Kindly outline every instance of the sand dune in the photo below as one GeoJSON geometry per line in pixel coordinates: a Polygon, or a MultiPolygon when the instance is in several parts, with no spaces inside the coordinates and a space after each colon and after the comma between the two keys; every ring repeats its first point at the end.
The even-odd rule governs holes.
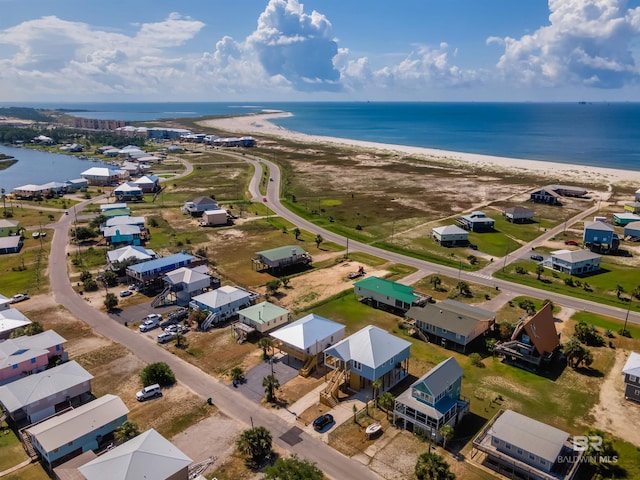
{"type": "Polygon", "coordinates": [[[264,135],[294,140],[304,143],[336,144],[390,152],[465,163],[489,169],[502,169],[533,173],[543,176],[567,176],[567,183],[581,181],[589,183],[596,182],[612,183],[625,182],[640,184],[640,172],[553,162],[531,160],[449,151],[437,149],[390,144],[305,134],[285,129],[270,122],[271,119],[291,116],[291,113],[280,111],[269,111],[264,113],[199,121],[201,125],[239,134],[264,135]]]}

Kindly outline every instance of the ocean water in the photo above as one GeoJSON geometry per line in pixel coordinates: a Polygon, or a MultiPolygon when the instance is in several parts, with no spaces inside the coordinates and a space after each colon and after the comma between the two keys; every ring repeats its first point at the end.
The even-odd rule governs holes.
{"type": "Polygon", "coordinates": [[[80,173],[92,167],[99,166],[109,166],[100,162],[94,162],[78,159],[76,156],[46,152],[24,148],[17,148],[0,145],[0,153],[16,158],[18,162],[6,169],[0,171],[0,186],[9,192],[19,186],[30,184],[42,184],[54,181],[61,182],[68,180],[80,178],[80,173]]]}
{"type": "Polygon", "coordinates": [[[42,108],[65,108],[75,115],[93,118],[106,118],[138,121],[177,117],[192,117],[251,113],[272,109],[290,111],[294,116],[273,121],[284,128],[305,133],[385,143],[434,148],[462,152],[631,170],[640,170],[640,135],[637,127],[640,123],[640,103],[476,103],[302,102],[298,103],[274,102],[243,104],[237,103],[128,103],[42,104],[26,105],[42,108]]]}

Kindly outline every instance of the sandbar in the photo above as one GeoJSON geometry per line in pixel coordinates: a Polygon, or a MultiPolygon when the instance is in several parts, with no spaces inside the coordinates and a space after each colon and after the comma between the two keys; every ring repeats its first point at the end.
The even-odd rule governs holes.
{"type": "Polygon", "coordinates": [[[201,125],[238,134],[262,135],[291,140],[309,144],[332,144],[414,156],[441,161],[458,162],[473,167],[486,169],[529,173],[556,178],[563,176],[567,178],[567,182],[598,183],[623,183],[640,184],[640,171],[634,171],[547,161],[520,159],[480,154],[450,151],[432,148],[399,145],[307,134],[286,129],[270,122],[273,119],[292,116],[291,112],[277,111],[267,111],[262,113],[204,120],[197,122],[201,125]]]}

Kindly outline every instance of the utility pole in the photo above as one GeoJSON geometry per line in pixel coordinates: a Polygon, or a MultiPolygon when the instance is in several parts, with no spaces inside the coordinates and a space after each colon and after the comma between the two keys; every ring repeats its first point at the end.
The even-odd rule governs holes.
{"type": "Polygon", "coordinates": [[[632,300],[630,297],[628,307],[625,318],[623,329],[623,334],[624,336],[627,332],[627,330],[626,329],[630,311],[631,306],[632,302],[632,300]]]}

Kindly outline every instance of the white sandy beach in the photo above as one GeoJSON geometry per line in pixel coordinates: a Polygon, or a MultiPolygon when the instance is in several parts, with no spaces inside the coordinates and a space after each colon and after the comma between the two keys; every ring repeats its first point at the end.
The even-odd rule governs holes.
{"type": "Polygon", "coordinates": [[[540,175],[567,176],[567,181],[600,182],[613,183],[626,182],[636,185],[640,184],[640,172],[563,163],[521,159],[450,151],[428,148],[389,144],[306,134],[285,129],[270,122],[271,119],[291,116],[291,113],[279,111],[269,111],[264,113],[201,121],[201,125],[230,132],[234,134],[265,135],[307,143],[334,144],[422,157],[428,159],[447,160],[461,162],[488,169],[503,169],[534,173],[540,175]]]}

